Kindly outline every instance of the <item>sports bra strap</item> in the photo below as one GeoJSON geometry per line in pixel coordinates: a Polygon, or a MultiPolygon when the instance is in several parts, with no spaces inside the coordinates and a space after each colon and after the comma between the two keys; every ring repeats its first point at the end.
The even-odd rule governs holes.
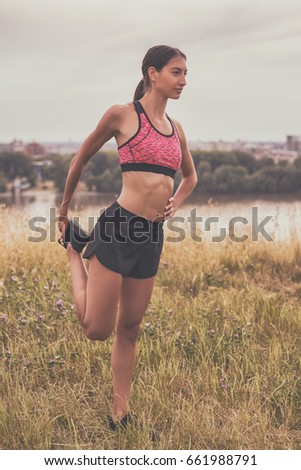
{"type": "MultiPolygon", "coordinates": [[[[141,101],[133,101],[133,103],[138,114],[145,114],[144,108],[142,106],[140,102],[141,101]]],[[[167,118],[171,123],[172,127],[174,127],[174,124],[170,117],[165,113],[167,118]]]]}

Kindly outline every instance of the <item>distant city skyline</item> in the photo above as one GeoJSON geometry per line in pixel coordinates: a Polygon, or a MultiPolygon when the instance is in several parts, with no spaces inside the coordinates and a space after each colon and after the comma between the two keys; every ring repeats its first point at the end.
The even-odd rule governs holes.
{"type": "MultiPolygon", "coordinates": [[[[301,135],[286,135],[286,142],[258,142],[237,140],[232,142],[220,140],[218,141],[188,141],[188,145],[190,150],[210,151],[243,152],[250,154],[257,159],[264,158],[270,158],[277,162],[284,160],[292,162],[296,158],[301,155],[301,135]]],[[[7,152],[11,153],[20,152],[35,159],[35,164],[39,166],[48,161],[45,157],[49,159],[50,155],[72,155],[76,153],[80,146],[80,142],[66,141],[68,142],[26,142],[19,140],[14,140],[9,143],[0,143],[0,153],[7,152]]],[[[100,151],[117,151],[117,144],[112,140],[105,143],[100,151]]]]}
{"type": "Polygon", "coordinates": [[[187,85],[179,100],[170,100],[166,110],[169,115],[180,121],[189,141],[225,141],[284,142],[287,135],[301,135],[300,107],[301,95],[299,81],[301,65],[300,56],[301,49],[300,28],[301,4],[299,0],[275,0],[272,4],[267,0],[186,0],[185,5],[178,0],[152,0],[151,5],[146,1],[141,10],[141,0],[112,0],[108,2],[100,0],[54,0],[50,2],[11,0],[2,0],[0,6],[1,74],[0,143],[10,142],[15,139],[30,142],[82,142],[95,127],[102,115],[109,106],[132,101],[134,91],[141,77],[141,62],[148,48],[160,43],[179,47],[187,56],[187,85]]]}

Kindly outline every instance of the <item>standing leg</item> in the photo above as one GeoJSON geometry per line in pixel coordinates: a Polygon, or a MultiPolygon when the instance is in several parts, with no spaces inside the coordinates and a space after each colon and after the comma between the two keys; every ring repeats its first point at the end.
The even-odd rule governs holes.
{"type": "Polygon", "coordinates": [[[152,294],[155,276],[146,279],[130,278],[123,278],[120,296],[119,308],[119,312],[116,325],[116,333],[111,358],[113,377],[113,406],[112,415],[113,421],[117,421],[127,414],[129,410],[129,399],[132,376],[134,370],[136,350],[136,342],[140,329],[140,325],[152,294]]]}

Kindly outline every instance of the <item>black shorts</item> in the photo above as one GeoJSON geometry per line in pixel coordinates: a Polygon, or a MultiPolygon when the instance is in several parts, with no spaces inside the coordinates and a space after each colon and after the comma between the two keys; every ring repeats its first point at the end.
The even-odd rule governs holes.
{"type": "Polygon", "coordinates": [[[163,227],[164,221],[152,221],[137,215],[121,207],[116,200],[111,206],[107,207],[98,219],[96,224],[92,232],[83,257],[88,259],[95,253],[98,260],[106,267],[111,270],[120,273],[123,277],[144,278],[152,277],[157,274],[164,238],[164,231],[163,227]]]}

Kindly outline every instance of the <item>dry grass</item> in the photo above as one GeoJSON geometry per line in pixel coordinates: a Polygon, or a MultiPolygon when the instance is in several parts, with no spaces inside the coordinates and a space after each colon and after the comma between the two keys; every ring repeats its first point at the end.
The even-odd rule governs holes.
{"type": "Polygon", "coordinates": [[[76,319],[72,298],[70,273],[66,254],[56,241],[45,240],[41,243],[30,243],[27,239],[30,234],[26,215],[1,207],[0,212],[2,249],[0,253],[0,302],[2,333],[2,360],[1,449],[301,449],[301,379],[300,375],[301,291],[301,244],[293,239],[289,242],[255,242],[233,243],[226,239],[223,243],[193,242],[189,237],[177,244],[165,241],[153,295],[144,319],[138,343],[137,360],[131,396],[131,407],[144,423],[145,433],[133,430],[117,433],[108,430],[104,416],[109,413],[112,395],[110,356],[113,338],[103,342],[92,342],[85,338],[76,319]],[[160,438],[156,444],[148,438],[148,423],[152,423],[160,438]]]}

